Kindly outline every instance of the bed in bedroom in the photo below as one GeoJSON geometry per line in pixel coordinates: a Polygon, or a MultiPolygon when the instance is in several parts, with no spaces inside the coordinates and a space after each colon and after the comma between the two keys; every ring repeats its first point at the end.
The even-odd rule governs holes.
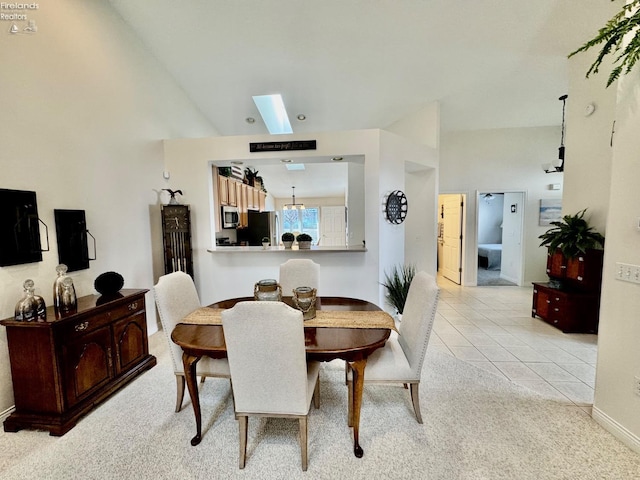
{"type": "Polygon", "coordinates": [[[485,268],[491,270],[500,270],[501,266],[501,260],[502,244],[478,244],[478,267],[485,268]]]}

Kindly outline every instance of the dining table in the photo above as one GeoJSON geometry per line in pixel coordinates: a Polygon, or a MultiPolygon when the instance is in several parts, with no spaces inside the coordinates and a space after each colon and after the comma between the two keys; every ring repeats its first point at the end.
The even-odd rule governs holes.
{"type": "MultiPolygon", "coordinates": [[[[356,457],[361,458],[364,452],[359,442],[359,432],[365,369],[368,356],[377,349],[383,347],[391,332],[395,328],[393,318],[374,304],[365,300],[343,297],[328,296],[326,297],[316,296],[316,317],[305,321],[305,344],[307,360],[327,362],[337,359],[344,360],[352,372],[352,394],[348,395],[349,409],[348,424],[353,430],[353,450],[356,457]]],[[[182,348],[185,379],[192,404],[196,422],[196,434],[191,440],[191,445],[198,445],[202,439],[201,424],[201,413],[196,374],[196,363],[204,356],[215,358],[226,358],[226,348],[221,320],[221,311],[233,307],[236,303],[244,301],[253,301],[255,297],[240,297],[220,301],[191,313],[178,324],[171,333],[172,341],[182,348]]],[[[283,297],[282,301],[293,307],[293,297],[283,297]]]]}

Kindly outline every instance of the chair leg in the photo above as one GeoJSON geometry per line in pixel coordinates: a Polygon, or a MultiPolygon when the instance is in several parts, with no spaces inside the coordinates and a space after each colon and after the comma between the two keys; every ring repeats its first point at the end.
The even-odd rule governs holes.
{"type": "Polygon", "coordinates": [[[348,371],[349,367],[348,362],[345,361],[345,385],[349,384],[348,383],[348,371]]]}
{"type": "Polygon", "coordinates": [[[246,458],[247,437],[248,425],[248,416],[244,415],[238,417],[239,423],[239,453],[239,468],[244,470],[246,458]]]}
{"type": "Polygon", "coordinates": [[[200,382],[201,384],[205,383],[206,376],[205,378],[204,374],[202,377],[201,375],[200,382]]]}
{"type": "Polygon", "coordinates": [[[308,460],[307,449],[307,416],[299,418],[300,442],[302,465],[302,470],[307,471],[308,460]]]}
{"type": "Polygon", "coordinates": [[[314,405],[315,408],[318,409],[320,408],[320,396],[319,379],[319,375],[318,377],[315,386],[313,395],[314,405]]]}
{"type": "Polygon", "coordinates": [[[177,373],[176,378],[177,390],[177,394],[175,412],[180,412],[184,396],[185,386],[185,379],[184,375],[178,375],[177,373]]]}
{"type": "Polygon", "coordinates": [[[353,403],[353,382],[351,381],[347,381],[348,401],[348,425],[349,427],[353,426],[353,413],[352,409],[353,403]]]}
{"type": "Polygon", "coordinates": [[[410,383],[410,389],[413,406],[416,417],[419,424],[423,423],[420,410],[419,399],[419,383],[410,383]]]}

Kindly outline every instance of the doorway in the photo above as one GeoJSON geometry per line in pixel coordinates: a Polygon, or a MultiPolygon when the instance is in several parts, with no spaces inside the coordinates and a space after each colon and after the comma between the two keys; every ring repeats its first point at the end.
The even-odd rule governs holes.
{"type": "Polygon", "coordinates": [[[524,192],[490,192],[478,192],[477,205],[477,286],[489,286],[520,285],[522,281],[522,236],[524,208],[524,192]]]}

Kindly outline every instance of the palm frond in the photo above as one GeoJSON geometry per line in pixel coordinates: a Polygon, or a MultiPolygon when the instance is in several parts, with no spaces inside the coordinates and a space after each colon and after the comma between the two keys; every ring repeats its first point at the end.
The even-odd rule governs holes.
{"type": "Polygon", "coordinates": [[[603,44],[600,51],[595,60],[586,73],[586,79],[592,74],[597,73],[605,57],[620,51],[613,62],[615,66],[608,77],[607,87],[617,80],[622,73],[626,74],[630,72],[640,57],[640,0],[634,0],[626,5],[607,22],[605,26],[599,30],[596,36],[568,55],[569,59],[579,53],[584,52],[596,46],[603,44]],[[628,39],[628,44],[623,49],[624,41],[628,39]]]}

